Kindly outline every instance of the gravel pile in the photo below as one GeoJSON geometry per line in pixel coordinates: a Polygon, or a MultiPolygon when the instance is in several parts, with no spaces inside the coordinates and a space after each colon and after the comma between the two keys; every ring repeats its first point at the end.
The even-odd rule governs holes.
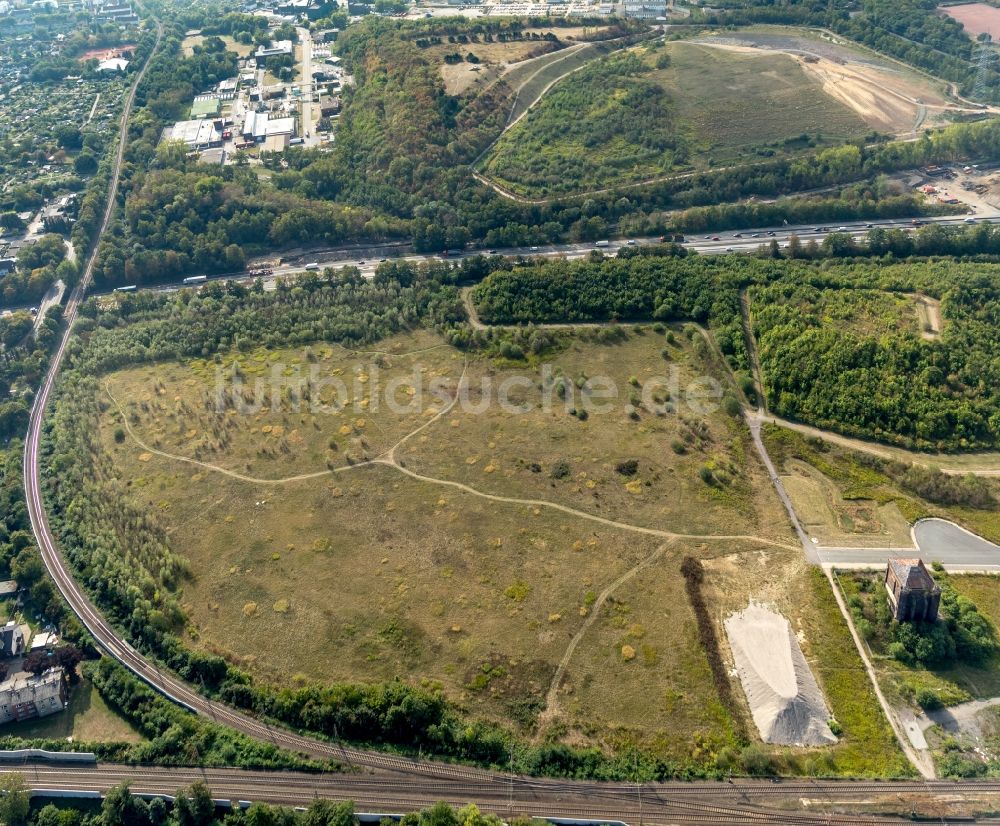
{"type": "Polygon", "coordinates": [[[764,743],[804,746],[828,745],[838,741],[828,726],[830,714],[821,691],[814,678],[788,622],[782,615],[756,603],[751,603],[746,609],[730,616],[724,623],[738,673],[756,725],[764,743]]]}

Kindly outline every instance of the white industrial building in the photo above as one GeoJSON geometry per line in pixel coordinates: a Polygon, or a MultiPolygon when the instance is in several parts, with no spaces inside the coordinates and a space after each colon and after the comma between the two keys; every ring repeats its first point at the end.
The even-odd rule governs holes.
{"type": "Polygon", "coordinates": [[[244,140],[252,140],[256,142],[263,142],[268,138],[274,136],[293,135],[295,130],[295,121],[294,117],[271,118],[268,112],[251,112],[247,113],[242,130],[244,140]]]}
{"type": "Polygon", "coordinates": [[[259,46],[254,55],[257,60],[265,60],[270,57],[273,57],[293,54],[293,43],[289,40],[275,41],[271,46],[259,46]]]}
{"type": "Polygon", "coordinates": [[[190,120],[175,123],[166,136],[171,139],[183,141],[190,149],[202,149],[221,145],[222,141],[221,133],[212,120],[190,120]]]}
{"type": "Polygon", "coordinates": [[[654,19],[665,17],[667,13],[667,4],[666,0],[624,0],[624,6],[625,16],[629,18],[646,19],[654,19]]]}
{"type": "Polygon", "coordinates": [[[116,57],[104,60],[99,63],[97,67],[97,71],[102,72],[124,72],[129,65],[129,61],[123,58],[116,57]]]}

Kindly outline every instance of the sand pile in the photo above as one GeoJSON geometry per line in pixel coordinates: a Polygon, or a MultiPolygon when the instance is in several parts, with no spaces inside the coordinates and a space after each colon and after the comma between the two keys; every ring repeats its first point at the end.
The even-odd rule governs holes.
{"type": "Polygon", "coordinates": [[[838,741],[828,726],[830,715],[823,697],[788,622],[783,616],[752,602],[747,608],[725,619],[725,627],[743,688],[762,739],[768,743],[807,746],[830,744],[838,741]]]}

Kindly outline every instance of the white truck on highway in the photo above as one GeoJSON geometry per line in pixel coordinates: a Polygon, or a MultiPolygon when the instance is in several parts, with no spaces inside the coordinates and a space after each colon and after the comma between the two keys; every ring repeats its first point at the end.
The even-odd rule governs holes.
{"type": "Polygon", "coordinates": [[[600,240],[595,243],[595,247],[600,248],[604,248],[609,247],[609,240],[600,240]]]}

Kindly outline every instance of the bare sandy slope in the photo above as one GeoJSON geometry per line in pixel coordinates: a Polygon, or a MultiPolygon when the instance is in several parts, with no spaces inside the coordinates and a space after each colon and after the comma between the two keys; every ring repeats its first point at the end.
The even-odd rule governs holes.
{"type": "Polygon", "coordinates": [[[764,742],[783,745],[814,746],[832,744],[838,741],[827,724],[831,714],[786,617],[752,601],[747,608],[730,616],[724,623],[740,679],[756,725],[764,742]]]}
{"type": "MultiPolygon", "coordinates": [[[[802,55],[787,52],[799,60],[803,69],[820,83],[823,92],[855,111],[875,130],[886,133],[905,134],[933,124],[932,116],[951,106],[943,94],[930,83],[904,73],[880,68],[866,62],[845,62],[827,57],[812,56],[807,61],[802,55]]],[[[711,47],[758,54],[769,49],[707,40],[701,42],[711,47]]]]}
{"type": "MultiPolygon", "coordinates": [[[[905,86],[901,79],[867,66],[856,65],[842,65],[828,59],[822,58],[815,62],[802,62],[803,68],[820,82],[825,93],[854,110],[875,130],[886,133],[899,134],[917,129],[922,125],[921,104],[905,86]]],[[[942,99],[939,105],[945,105],[942,99]]]]}

